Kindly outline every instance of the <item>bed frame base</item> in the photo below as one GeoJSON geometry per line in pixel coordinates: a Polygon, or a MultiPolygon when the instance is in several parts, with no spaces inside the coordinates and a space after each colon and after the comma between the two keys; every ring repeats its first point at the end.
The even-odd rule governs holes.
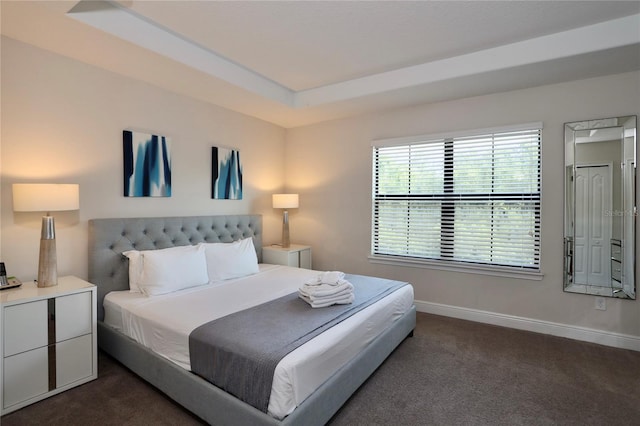
{"type": "Polygon", "coordinates": [[[365,349],[339,370],[288,416],[280,421],[241,401],[192,373],[159,356],[135,341],[100,321],[98,323],[98,344],[100,348],[181,405],[210,424],[215,425],[236,425],[240,424],[263,425],[324,425],[406,337],[412,335],[416,322],[416,311],[414,306],[397,320],[365,349]]]}
{"type": "Polygon", "coordinates": [[[415,307],[394,322],[364,350],[332,376],[287,417],[280,421],[235,398],[196,375],[155,354],[132,339],[103,323],[104,313],[102,302],[106,294],[112,291],[129,289],[128,262],[121,252],[129,250],[149,250],[201,243],[230,242],[252,237],[257,257],[261,260],[262,234],[262,217],[258,215],[212,216],[93,219],[89,221],[89,281],[97,285],[98,301],[97,308],[98,330],[98,343],[100,348],[181,405],[210,424],[219,425],[324,425],[415,327],[416,317],[415,307]]]}

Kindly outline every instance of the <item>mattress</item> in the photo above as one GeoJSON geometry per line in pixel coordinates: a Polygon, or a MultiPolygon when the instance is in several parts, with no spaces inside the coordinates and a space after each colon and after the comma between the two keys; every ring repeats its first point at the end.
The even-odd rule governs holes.
{"type": "MultiPolygon", "coordinates": [[[[190,370],[188,338],[192,330],[207,322],[294,292],[307,280],[317,275],[317,271],[274,265],[260,264],[260,273],[241,278],[217,282],[168,294],[150,297],[127,291],[110,292],[104,299],[105,323],[113,327],[181,367],[190,370]]],[[[296,349],[283,358],[276,368],[267,413],[280,420],[290,413],[319,386],[384,330],[413,306],[413,287],[407,284],[378,302],[362,310],[296,349]]]]}

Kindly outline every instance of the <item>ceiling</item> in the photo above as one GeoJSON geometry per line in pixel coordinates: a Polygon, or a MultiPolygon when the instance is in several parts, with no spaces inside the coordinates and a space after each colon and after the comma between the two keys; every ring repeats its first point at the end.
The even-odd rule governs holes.
{"type": "Polygon", "coordinates": [[[289,128],[384,109],[460,98],[640,69],[640,1],[627,2],[605,1],[179,1],[1,1],[1,34],[102,68],[289,128]]]}

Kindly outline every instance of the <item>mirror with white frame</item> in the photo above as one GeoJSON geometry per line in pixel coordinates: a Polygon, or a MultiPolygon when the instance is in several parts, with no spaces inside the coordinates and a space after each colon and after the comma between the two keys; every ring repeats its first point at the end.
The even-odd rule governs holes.
{"type": "Polygon", "coordinates": [[[570,292],[635,300],[635,223],[637,212],[635,199],[636,187],[636,138],[637,116],[623,116],[609,118],[565,123],[565,139],[564,271],[564,290],[570,292]]]}

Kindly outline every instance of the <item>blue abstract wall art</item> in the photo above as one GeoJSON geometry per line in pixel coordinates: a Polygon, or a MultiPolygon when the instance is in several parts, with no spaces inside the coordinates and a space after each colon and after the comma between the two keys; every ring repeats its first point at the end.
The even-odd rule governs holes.
{"type": "Polygon", "coordinates": [[[226,148],[212,147],[212,199],[223,199],[242,200],[242,169],[239,151],[226,148]]]}
{"type": "Polygon", "coordinates": [[[124,197],[171,197],[171,170],[170,139],[162,136],[124,130],[123,135],[124,173],[124,197]]]}

